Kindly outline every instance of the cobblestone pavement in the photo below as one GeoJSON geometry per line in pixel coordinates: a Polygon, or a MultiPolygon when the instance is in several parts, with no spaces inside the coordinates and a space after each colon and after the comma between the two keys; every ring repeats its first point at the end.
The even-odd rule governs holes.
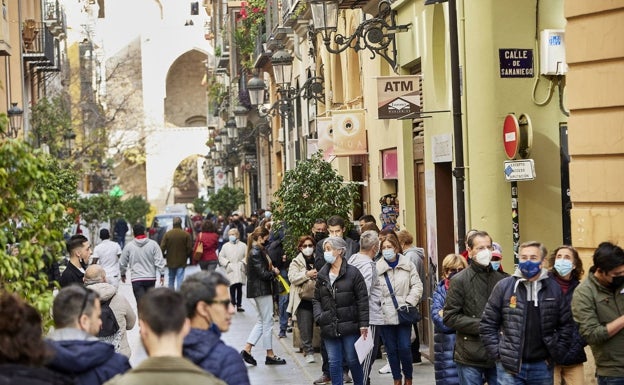
{"type": "MultiPolygon", "coordinates": [[[[275,366],[264,366],[264,349],[260,345],[251,352],[259,363],[256,367],[248,366],[248,371],[251,384],[256,385],[270,384],[275,385],[309,385],[321,375],[321,358],[320,353],[315,354],[316,363],[306,363],[304,358],[297,348],[293,348],[292,333],[287,333],[287,338],[277,339],[278,329],[277,321],[274,328],[273,348],[276,354],[287,361],[287,365],[275,366]]],[[[244,345],[247,337],[256,320],[256,313],[252,301],[244,299],[243,308],[247,311],[235,314],[230,331],[223,334],[222,339],[229,345],[240,351],[244,345]]],[[[414,366],[413,385],[435,384],[433,364],[423,357],[423,364],[414,366]]],[[[128,332],[129,341],[133,352],[130,362],[134,366],[146,358],[146,354],[140,343],[137,324],[134,329],[128,332]]],[[[388,374],[379,374],[377,370],[386,364],[385,359],[378,359],[374,363],[371,375],[371,385],[377,385],[392,384],[392,376],[388,374]]],[[[136,309],[136,305],[129,280],[124,284],[120,284],[119,292],[123,294],[136,309]]],[[[187,268],[187,275],[195,271],[195,267],[187,268]]]]}

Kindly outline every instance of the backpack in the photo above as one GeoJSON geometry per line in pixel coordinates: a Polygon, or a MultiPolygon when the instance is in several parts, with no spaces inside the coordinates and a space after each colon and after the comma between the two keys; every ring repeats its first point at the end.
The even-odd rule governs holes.
{"type": "Polygon", "coordinates": [[[98,333],[98,337],[109,337],[114,335],[118,332],[120,328],[113,311],[110,307],[110,302],[114,296],[107,301],[101,301],[101,316],[102,324],[100,332],[98,333]]]}

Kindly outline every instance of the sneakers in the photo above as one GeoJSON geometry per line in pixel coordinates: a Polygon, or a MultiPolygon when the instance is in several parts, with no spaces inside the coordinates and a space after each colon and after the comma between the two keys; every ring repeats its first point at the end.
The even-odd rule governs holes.
{"type": "Polygon", "coordinates": [[[241,356],[246,363],[255,366],[257,366],[257,362],[251,354],[244,350],[243,349],[240,353],[241,356]]]}
{"type": "Polygon", "coordinates": [[[315,359],[314,354],[307,354],[305,357],[306,364],[307,363],[315,363],[315,359]]]}
{"type": "Polygon", "coordinates": [[[269,357],[271,356],[266,356],[265,363],[265,365],[282,365],[286,364],[286,361],[284,359],[277,356],[269,357]]]}
{"type": "Polygon", "coordinates": [[[391,373],[391,369],[389,363],[385,363],[387,364],[382,367],[377,371],[381,374],[387,374],[391,373]]]}
{"type": "Polygon", "coordinates": [[[240,307],[237,307],[237,312],[245,312],[245,311],[242,307],[238,306],[240,307]]]}
{"type": "Polygon", "coordinates": [[[278,336],[278,338],[286,338],[286,336],[285,332],[280,332],[278,336]]]}
{"type": "Polygon", "coordinates": [[[313,385],[324,385],[332,383],[330,377],[324,374],[322,374],[318,379],[313,382],[313,385]]]}
{"type": "Polygon", "coordinates": [[[344,374],[343,372],[343,383],[351,383],[353,382],[352,378],[348,375],[349,374],[345,372],[344,374]]]}

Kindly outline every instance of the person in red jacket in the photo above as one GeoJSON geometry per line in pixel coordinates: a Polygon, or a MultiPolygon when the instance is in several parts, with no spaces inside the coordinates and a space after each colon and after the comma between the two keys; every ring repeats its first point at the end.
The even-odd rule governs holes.
{"type": "Polygon", "coordinates": [[[202,225],[201,231],[197,237],[193,250],[195,250],[199,242],[202,242],[203,246],[203,254],[198,262],[200,267],[202,270],[215,271],[218,265],[218,259],[216,251],[218,246],[219,238],[216,228],[213,222],[209,220],[205,220],[202,225]]]}

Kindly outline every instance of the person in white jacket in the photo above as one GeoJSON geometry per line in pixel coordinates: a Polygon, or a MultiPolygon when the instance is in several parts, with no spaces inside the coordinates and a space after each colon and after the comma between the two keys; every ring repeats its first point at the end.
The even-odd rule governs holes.
{"type": "Polygon", "coordinates": [[[378,326],[384,325],[384,321],[381,309],[381,287],[374,258],[380,250],[378,233],[372,230],[367,230],[361,234],[359,243],[360,247],[360,251],[349,258],[348,263],[356,267],[361,273],[367,286],[369,303],[369,331],[368,338],[373,338],[375,344],[362,363],[364,375],[364,384],[367,384],[373,362],[377,354],[379,347],[379,339],[378,326]]]}
{"type": "Polygon", "coordinates": [[[242,305],[242,287],[246,282],[246,270],[245,259],[247,248],[246,244],[240,241],[240,234],[237,228],[233,226],[227,233],[228,238],[226,243],[223,244],[218,256],[220,266],[224,268],[227,277],[230,282],[229,292],[232,303],[236,308],[238,312],[244,312],[242,305]]]}
{"type": "Polygon", "coordinates": [[[378,261],[376,267],[382,289],[382,295],[381,304],[384,321],[384,325],[380,327],[380,334],[385,347],[395,385],[402,384],[403,375],[405,379],[404,385],[412,385],[412,376],[413,372],[411,346],[411,338],[412,324],[400,323],[397,308],[407,305],[414,308],[419,303],[423,292],[423,286],[415,266],[408,258],[402,255],[399,240],[394,232],[386,233],[381,245],[381,250],[383,258],[378,261]]]}

